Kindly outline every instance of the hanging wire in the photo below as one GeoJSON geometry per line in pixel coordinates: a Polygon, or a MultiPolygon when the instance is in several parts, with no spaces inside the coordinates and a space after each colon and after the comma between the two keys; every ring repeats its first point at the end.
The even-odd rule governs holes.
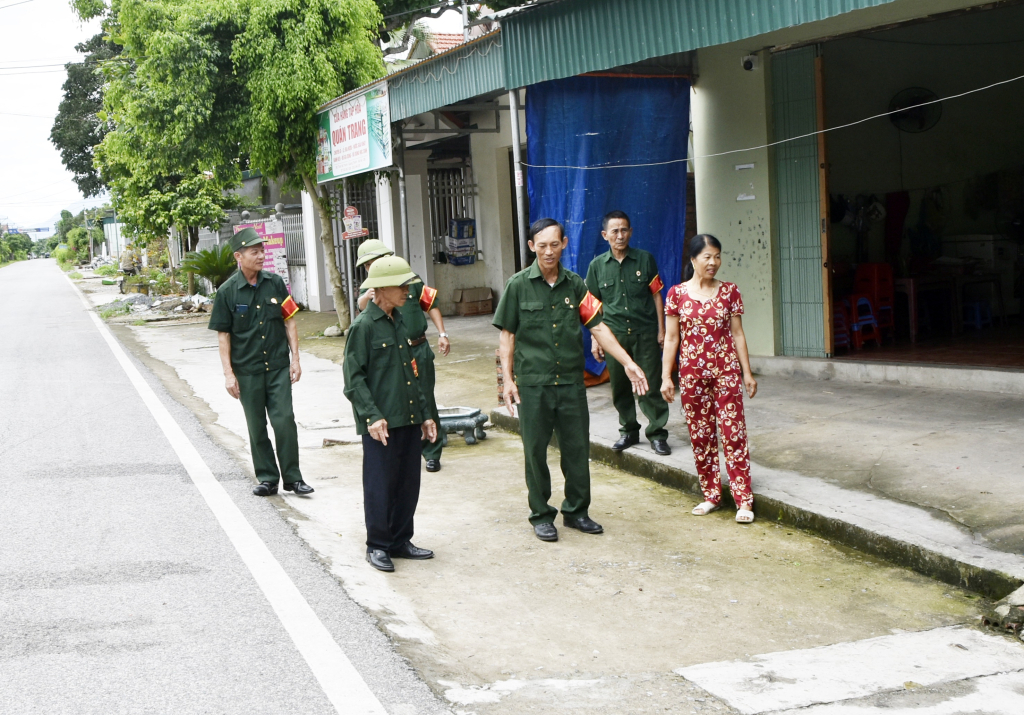
{"type": "MultiPolygon", "coordinates": [[[[633,168],[660,166],[712,158],[753,151],[757,151],[839,130],[848,128],[874,120],[907,111],[908,107],[874,115],[845,124],[796,136],[757,146],[720,152],[701,156],[647,163],[625,164],[614,164],[594,166],[546,165],[522,164],[527,167],[541,169],[562,169],[587,170],[633,168]]],[[[956,99],[1004,85],[1019,81],[1024,79],[1024,74],[1016,77],[994,83],[951,96],[917,104],[913,108],[921,107],[956,99]]]]}

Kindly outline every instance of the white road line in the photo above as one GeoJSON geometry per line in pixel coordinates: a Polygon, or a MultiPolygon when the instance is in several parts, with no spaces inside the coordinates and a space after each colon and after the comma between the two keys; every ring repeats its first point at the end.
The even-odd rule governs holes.
{"type": "Polygon", "coordinates": [[[95,325],[159,426],[202,496],[262,591],[335,709],[343,715],[388,715],[384,708],[327,630],[301,593],[215,477],[194,446],[127,356],[108,328],[94,311],[84,294],[72,283],[95,325]]]}
{"type": "MultiPolygon", "coordinates": [[[[819,704],[834,704],[886,692],[1024,670],[1024,647],[1005,638],[960,627],[945,627],[921,632],[911,632],[809,649],[778,652],[730,662],[709,663],[676,669],[676,673],[705,689],[746,715],[753,715],[818,705],[820,709],[807,712],[835,712],[819,704]]],[[[1017,706],[1024,706],[1024,698],[1020,698],[1017,706]]]]}

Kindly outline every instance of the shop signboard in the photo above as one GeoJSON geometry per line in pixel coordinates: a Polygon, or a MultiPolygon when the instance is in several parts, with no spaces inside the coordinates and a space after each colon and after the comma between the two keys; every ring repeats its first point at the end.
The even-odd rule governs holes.
{"type": "Polygon", "coordinates": [[[321,183],[361,173],[387,168],[393,164],[389,99],[387,81],[382,81],[318,113],[317,182],[321,183]]]}
{"type": "Polygon", "coordinates": [[[261,236],[265,237],[264,245],[265,253],[263,270],[269,273],[275,273],[283,279],[290,292],[290,284],[283,222],[279,220],[268,220],[268,221],[240,224],[234,227],[234,234],[245,228],[252,228],[261,236]]]}

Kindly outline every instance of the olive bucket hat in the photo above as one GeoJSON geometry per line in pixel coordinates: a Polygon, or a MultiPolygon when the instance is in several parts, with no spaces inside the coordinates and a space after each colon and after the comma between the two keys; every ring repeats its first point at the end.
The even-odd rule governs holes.
{"type": "Polygon", "coordinates": [[[386,246],[383,242],[377,239],[369,239],[360,244],[357,251],[357,267],[381,257],[386,256],[393,255],[394,251],[386,246]]]}
{"type": "Polygon", "coordinates": [[[419,278],[411,269],[408,263],[400,257],[391,255],[382,257],[374,262],[368,272],[368,278],[361,284],[360,288],[365,289],[387,287],[399,287],[422,282],[419,278]]]}
{"type": "Polygon", "coordinates": [[[239,252],[245,248],[266,242],[266,237],[259,235],[253,227],[247,227],[234,234],[230,242],[232,252],[239,252]]]}

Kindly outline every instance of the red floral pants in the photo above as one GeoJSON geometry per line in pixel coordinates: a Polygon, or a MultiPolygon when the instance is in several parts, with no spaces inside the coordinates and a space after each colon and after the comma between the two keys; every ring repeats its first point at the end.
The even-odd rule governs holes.
{"type": "Polygon", "coordinates": [[[723,447],[732,496],[738,508],[753,509],[753,497],[751,488],[749,451],[743,405],[741,373],[727,373],[716,378],[712,377],[703,378],[692,375],[681,375],[682,402],[689,430],[699,481],[705,500],[718,505],[722,495],[719,460],[718,431],[722,433],[723,447]]]}

